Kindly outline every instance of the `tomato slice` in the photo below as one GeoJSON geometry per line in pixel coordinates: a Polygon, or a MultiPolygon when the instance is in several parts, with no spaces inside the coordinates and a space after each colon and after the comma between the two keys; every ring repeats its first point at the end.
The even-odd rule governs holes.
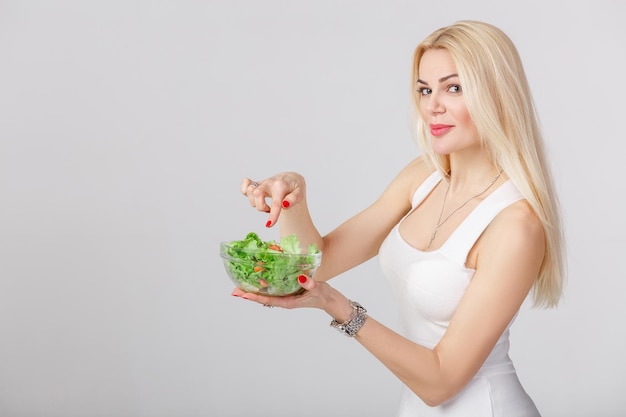
{"type": "Polygon", "coordinates": [[[280,252],[283,252],[282,248],[279,245],[275,244],[270,244],[268,247],[268,249],[280,252]]]}

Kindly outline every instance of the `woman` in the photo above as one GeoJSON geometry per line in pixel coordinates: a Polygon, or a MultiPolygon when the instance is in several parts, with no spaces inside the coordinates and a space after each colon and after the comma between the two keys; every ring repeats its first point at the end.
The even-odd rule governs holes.
{"type": "Polygon", "coordinates": [[[281,236],[295,233],[303,244],[317,243],[324,256],[314,280],[302,275],[299,282],[307,291],[297,296],[273,298],[236,290],[232,294],[266,305],[286,308],[309,307],[324,309],[333,319],[334,326],[363,345],[405,384],[397,416],[539,416],[537,409],[521,385],[508,354],[508,330],[527,295],[532,292],[536,306],[556,307],[563,290],[564,257],[557,203],[544,154],[542,140],[524,70],[515,46],[499,28],[477,21],[461,21],[432,33],[414,51],[413,80],[416,138],[424,154],[406,166],[373,204],[323,237],[316,229],[307,210],[305,178],[296,173],[281,173],[258,183],[244,178],[241,190],[257,210],[269,213],[268,228],[279,223],[281,236]],[[395,332],[368,316],[365,310],[325,282],[377,255],[400,307],[401,334],[395,332]]]}

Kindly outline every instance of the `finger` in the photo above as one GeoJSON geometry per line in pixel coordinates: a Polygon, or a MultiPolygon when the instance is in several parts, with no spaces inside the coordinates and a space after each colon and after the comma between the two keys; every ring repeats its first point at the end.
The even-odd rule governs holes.
{"type": "Polygon", "coordinates": [[[271,197],[266,191],[263,185],[259,185],[258,187],[252,188],[249,194],[249,198],[253,207],[255,207],[258,211],[265,212],[269,212],[270,208],[267,203],[266,199],[271,197]]]}
{"type": "Polygon", "coordinates": [[[297,203],[301,198],[301,190],[288,181],[282,180],[280,181],[274,181],[272,184],[271,196],[272,200],[268,211],[270,215],[266,224],[267,228],[276,224],[283,209],[286,209],[297,203]]]}
{"type": "Polygon", "coordinates": [[[272,203],[270,208],[269,209],[269,217],[266,224],[266,227],[270,227],[274,226],[277,222],[281,212],[282,208],[280,201],[282,201],[279,199],[272,199],[272,203]]]}
{"type": "Polygon", "coordinates": [[[303,189],[300,187],[296,187],[284,196],[280,202],[282,209],[288,209],[294,206],[303,200],[304,196],[303,189]]]}
{"type": "Polygon", "coordinates": [[[244,178],[241,183],[241,190],[242,194],[246,196],[251,206],[262,212],[269,212],[269,207],[266,202],[267,195],[265,191],[265,187],[262,183],[252,180],[248,178],[244,178]]]}
{"type": "Polygon", "coordinates": [[[246,295],[246,292],[237,287],[232,291],[231,296],[242,297],[245,293],[246,295]]]}
{"type": "Polygon", "coordinates": [[[240,186],[240,192],[245,195],[249,194],[249,192],[261,186],[261,182],[258,182],[253,180],[249,178],[245,178],[241,181],[240,186]]]}
{"type": "Polygon", "coordinates": [[[316,281],[306,275],[303,274],[298,277],[298,281],[301,287],[308,291],[314,289],[316,285],[316,281]]]}
{"type": "Polygon", "coordinates": [[[249,301],[255,302],[262,305],[266,307],[285,307],[285,300],[289,297],[280,297],[264,296],[259,294],[251,293],[246,292],[237,287],[232,291],[231,295],[242,298],[249,301]]]}
{"type": "Polygon", "coordinates": [[[248,193],[249,188],[253,182],[250,178],[243,178],[240,185],[240,190],[243,195],[247,195],[248,193]]]}
{"type": "Polygon", "coordinates": [[[242,298],[247,300],[256,302],[260,302],[259,297],[260,296],[254,293],[250,293],[243,290],[238,287],[237,287],[232,291],[231,295],[242,298]]]}

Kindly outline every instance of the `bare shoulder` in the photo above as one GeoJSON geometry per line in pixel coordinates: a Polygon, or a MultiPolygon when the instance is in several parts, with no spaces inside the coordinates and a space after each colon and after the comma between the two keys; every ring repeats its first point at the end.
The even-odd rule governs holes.
{"type": "Polygon", "coordinates": [[[423,156],[418,156],[406,165],[403,171],[407,171],[423,176],[424,178],[431,174],[433,170],[427,162],[423,156]]]}
{"type": "Polygon", "coordinates": [[[419,156],[407,164],[400,172],[395,179],[394,182],[401,182],[410,192],[413,191],[434,171],[431,167],[425,160],[423,156],[419,156]]]}
{"type": "Polygon", "coordinates": [[[524,263],[528,266],[534,265],[538,269],[542,262],[545,252],[545,232],[544,227],[540,219],[526,200],[521,200],[503,209],[486,229],[477,246],[478,251],[474,260],[478,263],[481,253],[488,253],[491,259],[507,260],[511,263],[520,264],[524,263]]]}
{"type": "Polygon", "coordinates": [[[543,224],[535,212],[526,200],[520,200],[504,209],[498,214],[490,226],[496,234],[507,236],[507,240],[519,241],[517,243],[528,244],[543,242],[545,237],[543,224]]]}
{"type": "Polygon", "coordinates": [[[391,219],[394,225],[404,215],[410,210],[412,197],[417,187],[433,172],[422,156],[420,156],[411,161],[402,168],[373,205],[376,215],[379,219],[383,216],[391,219]]]}

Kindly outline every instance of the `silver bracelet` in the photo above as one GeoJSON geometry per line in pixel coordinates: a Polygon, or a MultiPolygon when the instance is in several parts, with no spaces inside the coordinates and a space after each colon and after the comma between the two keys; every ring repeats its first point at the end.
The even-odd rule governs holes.
{"type": "Polygon", "coordinates": [[[350,306],[352,307],[353,311],[352,311],[349,319],[342,323],[340,323],[335,319],[331,320],[330,326],[335,328],[343,334],[349,337],[354,337],[366,321],[367,315],[367,310],[357,302],[349,300],[350,306]]]}

